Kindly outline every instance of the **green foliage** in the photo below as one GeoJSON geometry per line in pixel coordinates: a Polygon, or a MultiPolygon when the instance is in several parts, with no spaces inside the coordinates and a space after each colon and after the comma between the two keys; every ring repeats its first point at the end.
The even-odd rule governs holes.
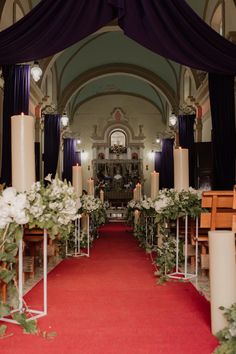
{"type": "Polygon", "coordinates": [[[236,352],[236,303],[235,303],[228,309],[227,309],[223,307],[219,308],[224,312],[225,319],[226,318],[228,323],[228,327],[225,328],[217,333],[217,336],[220,342],[220,346],[216,348],[215,352],[213,353],[218,354],[235,354],[236,352]]]}
{"type": "Polygon", "coordinates": [[[37,321],[35,320],[31,320],[28,318],[27,317],[25,313],[15,312],[12,316],[14,320],[18,322],[20,326],[24,329],[24,333],[27,334],[37,334],[38,332],[37,321]]]}
{"type": "Polygon", "coordinates": [[[3,337],[5,335],[7,328],[7,326],[5,325],[1,325],[0,328],[0,337],[3,337]]]}

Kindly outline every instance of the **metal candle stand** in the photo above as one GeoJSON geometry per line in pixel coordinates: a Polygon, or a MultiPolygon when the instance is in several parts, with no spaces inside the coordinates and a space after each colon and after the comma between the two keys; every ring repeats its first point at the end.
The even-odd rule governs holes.
{"type": "Polygon", "coordinates": [[[187,266],[189,265],[187,264],[188,258],[188,215],[185,215],[185,235],[184,256],[184,272],[179,271],[180,267],[179,266],[179,218],[177,219],[176,224],[176,271],[167,275],[169,278],[181,280],[188,280],[197,277],[198,273],[198,222],[198,218],[196,218],[196,231],[195,240],[196,238],[195,247],[195,273],[188,273],[187,266]]]}
{"type": "MultiPolygon", "coordinates": [[[[18,312],[22,313],[26,313],[31,314],[27,321],[36,319],[47,315],[47,231],[48,230],[44,229],[43,238],[43,310],[39,310],[29,309],[24,307],[23,294],[23,242],[22,238],[19,242],[18,261],[18,308],[11,311],[11,314],[18,312]]],[[[1,321],[10,322],[8,323],[20,324],[16,320],[6,317],[0,318],[1,321]]]]}
{"type": "Polygon", "coordinates": [[[74,248],[72,252],[69,252],[68,247],[68,241],[66,241],[66,256],[73,257],[78,257],[85,256],[89,257],[90,255],[90,219],[88,213],[87,216],[87,243],[86,252],[82,252],[81,247],[81,237],[80,239],[81,231],[80,221],[81,219],[81,214],[75,221],[74,240],[74,248]]]}

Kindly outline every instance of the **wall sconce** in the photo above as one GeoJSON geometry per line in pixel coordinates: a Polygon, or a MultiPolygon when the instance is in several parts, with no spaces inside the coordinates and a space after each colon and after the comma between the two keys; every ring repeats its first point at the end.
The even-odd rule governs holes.
{"type": "Polygon", "coordinates": [[[39,66],[39,65],[38,61],[34,61],[34,63],[31,69],[31,74],[33,78],[34,81],[37,82],[39,81],[42,75],[42,70],[39,66]]]}
{"type": "Polygon", "coordinates": [[[146,169],[148,172],[149,167],[150,166],[146,165],[146,169]]]}
{"type": "Polygon", "coordinates": [[[172,112],[169,118],[169,126],[173,127],[176,126],[177,122],[177,118],[175,114],[172,112]]]}
{"type": "Polygon", "coordinates": [[[66,113],[64,112],[62,116],[61,117],[61,123],[62,127],[67,127],[69,122],[69,119],[66,113]]]}

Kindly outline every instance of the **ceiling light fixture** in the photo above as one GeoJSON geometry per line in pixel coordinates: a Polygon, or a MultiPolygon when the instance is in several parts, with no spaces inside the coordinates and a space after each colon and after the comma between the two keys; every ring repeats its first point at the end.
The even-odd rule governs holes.
{"type": "Polygon", "coordinates": [[[31,74],[35,82],[38,82],[40,79],[42,75],[42,70],[39,66],[39,63],[36,61],[35,61],[31,69],[31,74]]]}

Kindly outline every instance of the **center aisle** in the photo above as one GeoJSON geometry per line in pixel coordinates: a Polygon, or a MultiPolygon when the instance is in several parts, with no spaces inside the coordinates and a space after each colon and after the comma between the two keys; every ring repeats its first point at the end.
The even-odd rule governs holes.
{"type": "MultiPolygon", "coordinates": [[[[21,329],[10,324],[8,332],[15,332],[12,337],[0,341],[0,354],[35,354],[39,353],[50,354],[77,354],[184,354],[211,354],[217,345],[217,340],[210,333],[210,321],[209,304],[195,289],[190,283],[171,282],[163,285],[157,285],[153,266],[144,251],[138,247],[129,227],[123,224],[114,223],[105,225],[101,230],[100,237],[96,242],[89,258],[69,259],[64,261],[49,274],[48,287],[49,315],[39,320],[40,330],[57,331],[57,337],[51,341],[32,335],[23,335],[21,329]]],[[[40,303],[41,283],[26,296],[26,301],[35,308],[40,303]]]]}

